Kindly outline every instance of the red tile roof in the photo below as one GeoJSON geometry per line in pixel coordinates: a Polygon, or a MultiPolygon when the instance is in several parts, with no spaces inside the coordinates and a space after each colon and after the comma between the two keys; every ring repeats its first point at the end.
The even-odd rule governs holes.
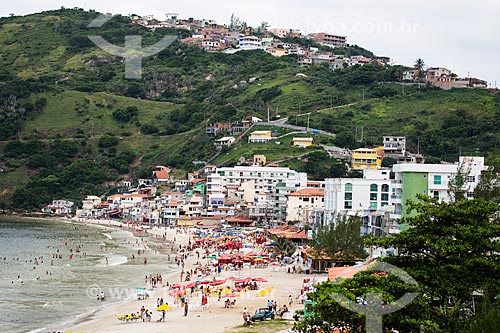
{"type": "Polygon", "coordinates": [[[169,173],[166,171],[156,171],[155,173],[155,177],[158,179],[169,179],[169,173]]]}
{"type": "Polygon", "coordinates": [[[304,188],[304,189],[288,194],[288,196],[324,196],[324,192],[322,189],[314,188],[304,188]]]}

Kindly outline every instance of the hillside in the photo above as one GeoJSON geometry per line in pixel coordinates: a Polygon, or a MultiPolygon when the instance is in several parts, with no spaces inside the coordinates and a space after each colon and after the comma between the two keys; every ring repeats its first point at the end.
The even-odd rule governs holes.
{"type": "MultiPolygon", "coordinates": [[[[405,86],[404,92],[399,84],[380,84],[400,80],[402,67],[368,65],[332,71],[326,66],[297,67],[294,56],[276,58],[262,51],[243,51],[233,54],[206,52],[196,47],[175,42],[155,56],[144,59],[142,80],[125,80],[123,61],[100,50],[86,37],[90,34],[100,35],[111,42],[123,45],[125,35],[142,35],[144,45],[150,45],[166,35],[189,36],[189,31],[162,28],[152,32],[142,27],[130,26],[128,17],[116,16],[101,28],[86,28],[99,13],[77,9],[63,9],[19,17],[0,18],[0,207],[35,209],[55,198],[79,199],[88,194],[111,193],[113,185],[123,178],[149,177],[151,164],[169,165],[184,172],[196,169],[192,161],[208,161],[217,154],[212,139],[205,134],[205,124],[221,121],[238,121],[251,115],[266,119],[269,110],[272,119],[288,117],[289,123],[305,126],[310,111],[310,127],[337,133],[336,139],[318,137],[318,143],[352,148],[379,145],[383,135],[407,135],[411,150],[416,151],[418,141],[420,151],[432,158],[454,161],[459,152],[478,153],[487,156],[489,163],[500,164],[500,98],[484,90],[462,90],[443,91],[428,87],[405,86]],[[347,107],[336,107],[356,103],[347,107]]],[[[250,157],[255,153],[266,153],[270,162],[288,158],[285,164],[306,170],[314,169],[311,163],[303,163],[293,159],[321,148],[293,149],[286,138],[281,145],[264,145],[250,146],[243,140],[215,158],[214,163],[233,165],[241,156],[250,157]]],[[[358,46],[337,51],[343,54],[372,54],[358,46]]],[[[337,161],[323,166],[335,174],[337,161]]],[[[310,159],[319,165],[323,155],[316,154],[310,159]]],[[[319,169],[314,174],[325,175],[319,169]]]]}

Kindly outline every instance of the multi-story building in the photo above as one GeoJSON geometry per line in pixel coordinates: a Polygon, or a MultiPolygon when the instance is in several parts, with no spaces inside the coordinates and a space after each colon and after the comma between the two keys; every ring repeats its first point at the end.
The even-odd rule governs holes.
{"type": "Polygon", "coordinates": [[[346,36],[342,36],[330,34],[323,32],[319,32],[321,33],[312,33],[307,36],[312,39],[316,42],[323,45],[334,47],[347,47],[346,36]]]}
{"type": "Polygon", "coordinates": [[[254,36],[244,36],[239,38],[239,42],[238,44],[240,49],[245,50],[250,50],[261,49],[262,47],[262,43],[261,41],[258,37],[254,36]]]}
{"type": "Polygon", "coordinates": [[[288,202],[287,200],[286,222],[295,221],[309,223],[311,219],[317,216],[314,212],[319,211],[323,211],[324,205],[324,192],[322,189],[314,188],[305,188],[287,195],[288,202]]]}
{"type": "Polygon", "coordinates": [[[247,193],[254,193],[254,202],[260,202],[265,203],[267,209],[273,209],[273,217],[278,220],[284,221],[286,216],[286,194],[294,192],[301,188],[307,187],[307,174],[297,172],[288,168],[274,167],[242,166],[217,168],[215,172],[207,176],[207,193],[222,193],[227,194],[232,189],[238,189],[249,185],[253,185],[253,189],[247,189],[247,193]]]}
{"type": "Polygon", "coordinates": [[[352,152],[352,159],[351,163],[353,169],[358,170],[362,170],[366,168],[371,169],[376,169],[381,167],[382,162],[384,155],[383,147],[378,147],[374,149],[366,148],[361,148],[357,149],[352,152]]]}
{"type": "Polygon", "coordinates": [[[426,70],[428,76],[434,76],[439,77],[444,76],[448,76],[452,74],[451,70],[445,68],[439,67],[431,67],[426,70]]]}
{"type": "Polygon", "coordinates": [[[384,136],[383,138],[384,152],[386,154],[401,155],[405,155],[406,149],[406,137],[392,136],[384,136]]]}
{"type": "Polygon", "coordinates": [[[332,223],[338,214],[360,215],[365,211],[374,211],[387,209],[391,204],[390,188],[391,188],[390,169],[377,169],[379,170],[363,169],[363,178],[331,178],[325,180],[325,193],[324,214],[326,223],[332,223]]]}
{"type": "Polygon", "coordinates": [[[250,143],[265,143],[269,142],[272,138],[272,136],[271,131],[267,131],[265,130],[263,131],[255,131],[250,134],[248,141],[250,143]]]}
{"type": "Polygon", "coordinates": [[[393,171],[395,175],[391,196],[391,200],[394,205],[394,209],[393,218],[397,218],[410,216],[411,212],[408,211],[407,200],[414,200],[417,194],[426,195],[441,201],[450,201],[449,190],[449,184],[459,172],[463,173],[467,178],[462,190],[468,198],[473,198],[473,192],[479,181],[480,177],[482,171],[487,170],[488,167],[484,165],[484,157],[465,157],[461,156],[457,164],[397,164],[393,165],[393,171]]]}

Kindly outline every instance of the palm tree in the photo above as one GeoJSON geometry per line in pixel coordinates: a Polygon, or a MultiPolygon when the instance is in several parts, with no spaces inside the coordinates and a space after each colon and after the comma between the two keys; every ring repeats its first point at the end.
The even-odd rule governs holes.
{"type": "Polygon", "coordinates": [[[420,80],[425,77],[425,63],[423,59],[419,58],[415,60],[414,68],[417,72],[418,70],[418,75],[417,75],[420,80]]]}

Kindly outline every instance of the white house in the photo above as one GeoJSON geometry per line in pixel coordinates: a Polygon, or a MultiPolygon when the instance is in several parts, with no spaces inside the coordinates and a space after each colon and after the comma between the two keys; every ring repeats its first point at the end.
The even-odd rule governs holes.
{"type": "Polygon", "coordinates": [[[293,221],[306,222],[313,222],[310,217],[317,216],[314,212],[323,211],[324,205],[324,190],[317,188],[305,188],[286,195],[287,199],[286,221],[289,222],[293,221]]]}
{"type": "Polygon", "coordinates": [[[236,139],[234,137],[230,136],[228,137],[224,137],[220,139],[215,140],[214,146],[215,145],[218,149],[222,149],[224,147],[228,147],[235,142],[236,139]]]}

